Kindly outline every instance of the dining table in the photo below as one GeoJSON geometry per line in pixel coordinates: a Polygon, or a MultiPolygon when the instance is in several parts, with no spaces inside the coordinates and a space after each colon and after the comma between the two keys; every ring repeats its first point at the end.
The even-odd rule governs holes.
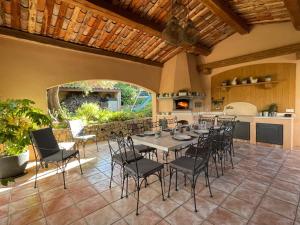
{"type": "Polygon", "coordinates": [[[133,135],[132,138],[135,144],[141,144],[158,149],[159,150],[166,152],[174,151],[178,149],[182,148],[191,144],[196,144],[200,135],[209,133],[208,132],[208,130],[197,130],[197,132],[195,132],[191,130],[192,131],[186,131],[182,133],[178,132],[177,132],[173,135],[170,134],[170,132],[162,131],[160,136],[146,134],[148,135],[141,134],[133,135]],[[191,137],[191,139],[189,140],[179,140],[175,139],[177,134],[178,135],[187,135],[191,137]]]}

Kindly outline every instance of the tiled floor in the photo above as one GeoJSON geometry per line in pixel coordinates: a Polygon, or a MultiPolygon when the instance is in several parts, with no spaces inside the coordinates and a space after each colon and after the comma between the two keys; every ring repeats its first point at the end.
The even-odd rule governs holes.
{"type": "MultiPolygon", "coordinates": [[[[193,202],[190,193],[190,186],[183,186],[183,179],[180,174],[179,191],[175,191],[173,184],[170,197],[164,203],[161,199],[159,182],[154,178],[149,181],[150,185],[141,191],[140,216],[135,215],[136,200],[134,193],[134,185],[131,180],[129,187],[131,193],[129,198],[120,199],[120,174],[118,169],[115,169],[113,187],[109,190],[110,162],[110,154],[104,142],[100,152],[96,152],[94,145],[89,146],[87,158],[82,159],[84,175],[80,175],[76,161],[70,163],[67,173],[67,189],[63,190],[61,174],[56,175],[56,169],[52,168],[40,172],[37,190],[33,188],[34,168],[28,169],[28,174],[19,178],[9,188],[0,188],[0,225],[8,224],[53,225],[67,224],[80,225],[88,224],[93,225],[112,224],[121,225],[125,224],[166,225],[170,224],[235,225],[247,224],[252,225],[300,225],[299,195],[300,191],[300,151],[286,151],[265,147],[249,145],[244,143],[235,143],[236,154],[234,158],[235,168],[231,169],[228,162],[224,176],[216,178],[214,169],[210,170],[213,198],[209,196],[203,177],[199,179],[196,187],[198,212],[194,213],[193,202]]],[[[169,178],[164,183],[168,185],[169,178]]]]}

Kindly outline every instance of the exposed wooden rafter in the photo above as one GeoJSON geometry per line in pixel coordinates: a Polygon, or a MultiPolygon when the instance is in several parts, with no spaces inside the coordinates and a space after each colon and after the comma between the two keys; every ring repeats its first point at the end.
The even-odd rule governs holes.
{"type": "MultiPolygon", "coordinates": [[[[138,14],[134,12],[124,9],[113,4],[111,1],[105,0],[97,1],[99,0],[64,0],[67,2],[81,7],[83,6],[90,10],[91,10],[100,15],[111,19],[118,23],[127,25],[135,29],[137,29],[150,35],[156,36],[161,38],[161,33],[164,27],[162,24],[157,23],[153,21],[149,21],[146,17],[142,17],[138,14]]],[[[203,55],[207,56],[211,53],[210,49],[201,43],[197,43],[195,46],[189,47],[181,46],[185,49],[189,51],[193,51],[194,53],[203,55]]]]}
{"type": "Polygon", "coordinates": [[[198,71],[202,73],[204,71],[206,72],[213,69],[223,67],[249,62],[263,59],[268,58],[284,55],[295,53],[299,53],[300,51],[300,43],[296,43],[296,44],[289,45],[271,49],[266,50],[248,54],[231,58],[226,59],[209,63],[201,65],[198,66],[198,71]]]}
{"type": "Polygon", "coordinates": [[[225,0],[201,0],[201,2],[213,12],[216,16],[220,17],[223,21],[229,25],[241,34],[245,34],[250,32],[250,28],[244,20],[244,19],[239,16],[233,12],[233,11],[228,5],[225,0]]]}
{"type": "Polygon", "coordinates": [[[284,0],[285,5],[287,8],[291,18],[293,24],[296,30],[300,30],[300,0],[284,0]]]}
{"type": "Polygon", "coordinates": [[[124,54],[105,50],[86,46],[61,40],[48,37],[29,33],[8,28],[2,27],[0,27],[0,34],[6,35],[18,38],[32,41],[50,45],[79,51],[89,53],[117,58],[131,61],[150,65],[160,67],[164,66],[163,65],[162,63],[156,62],[149,60],[124,54]]]}

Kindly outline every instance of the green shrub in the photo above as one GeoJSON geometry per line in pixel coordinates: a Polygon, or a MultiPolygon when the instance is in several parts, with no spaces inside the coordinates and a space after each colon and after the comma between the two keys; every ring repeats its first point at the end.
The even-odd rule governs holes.
{"type": "Polygon", "coordinates": [[[100,109],[99,105],[95,103],[83,103],[76,111],[75,113],[76,117],[87,121],[87,122],[91,121],[95,121],[98,120],[99,113],[100,109]]]}

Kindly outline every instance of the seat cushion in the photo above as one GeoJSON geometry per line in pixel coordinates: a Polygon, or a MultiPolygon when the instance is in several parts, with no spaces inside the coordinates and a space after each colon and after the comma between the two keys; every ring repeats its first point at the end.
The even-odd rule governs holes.
{"type": "Polygon", "coordinates": [[[55,162],[64,160],[74,156],[78,153],[80,152],[77,150],[61,150],[59,151],[54,154],[47,157],[43,159],[43,161],[48,162],[55,162]]]}
{"type": "Polygon", "coordinates": [[[141,177],[146,177],[155,173],[156,172],[161,171],[163,168],[164,167],[162,163],[157,162],[146,158],[142,158],[144,159],[139,160],[136,162],[132,162],[129,164],[125,165],[125,170],[131,174],[141,177]],[[138,170],[138,174],[137,171],[136,164],[137,163],[138,170]]]}
{"type": "MultiPolygon", "coordinates": [[[[169,164],[171,168],[174,168],[183,172],[184,173],[192,174],[194,169],[195,158],[183,156],[177,159],[176,159],[169,164]]],[[[204,165],[203,161],[204,163],[203,159],[199,158],[196,162],[196,167],[199,170],[203,169],[205,165],[204,165]]]]}
{"type": "Polygon", "coordinates": [[[96,137],[96,135],[94,134],[90,134],[88,135],[82,135],[74,137],[74,139],[79,140],[86,141],[91,139],[95,139],[96,137]]]}
{"type": "Polygon", "coordinates": [[[145,153],[152,152],[156,149],[155,148],[140,144],[138,145],[134,145],[134,149],[138,152],[141,153],[145,153]]]}
{"type": "Polygon", "coordinates": [[[136,157],[134,157],[134,152],[132,151],[127,151],[125,157],[125,153],[123,153],[115,154],[112,158],[113,161],[121,165],[125,163],[122,161],[126,161],[126,163],[130,163],[135,161],[136,160],[134,159],[139,160],[143,158],[143,156],[137,153],[136,152],[136,157]]]}
{"type": "Polygon", "coordinates": [[[70,149],[74,148],[75,142],[60,142],[58,143],[59,149],[66,150],[72,150],[70,149]]]}

